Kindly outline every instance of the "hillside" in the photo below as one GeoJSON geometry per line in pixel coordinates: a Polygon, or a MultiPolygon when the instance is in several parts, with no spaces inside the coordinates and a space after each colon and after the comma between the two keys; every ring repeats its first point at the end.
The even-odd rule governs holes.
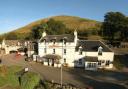
{"type": "Polygon", "coordinates": [[[51,18],[57,21],[60,21],[65,24],[67,28],[73,30],[77,28],[79,30],[86,30],[95,29],[99,29],[101,25],[101,23],[97,21],[87,19],[73,16],[66,16],[62,15],[64,16],[56,16],[52,17],[39,20],[31,23],[25,26],[15,30],[12,32],[21,33],[29,33],[33,27],[38,25],[42,23],[42,22],[46,22],[51,18]]]}

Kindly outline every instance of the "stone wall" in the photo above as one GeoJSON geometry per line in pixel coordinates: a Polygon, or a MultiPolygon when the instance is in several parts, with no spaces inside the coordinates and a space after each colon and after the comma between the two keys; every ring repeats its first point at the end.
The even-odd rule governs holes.
{"type": "Polygon", "coordinates": [[[48,81],[41,81],[43,82],[39,84],[43,85],[43,87],[39,86],[38,86],[34,89],[94,89],[92,88],[86,88],[88,87],[84,88],[81,88],[71,84],[63,84],[61,88],[61,84],[48,81]]]}

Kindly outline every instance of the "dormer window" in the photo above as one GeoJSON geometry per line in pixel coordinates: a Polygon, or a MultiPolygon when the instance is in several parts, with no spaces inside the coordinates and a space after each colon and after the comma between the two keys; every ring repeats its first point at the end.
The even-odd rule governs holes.
{"type": "Polygon", "coordinates": [[[26,47],[28,45],[26,41],[24,44],[26,47]]]}
{"type": "Polygon", "coordinates": [[[66,46],[67,41],[67,37],[64,37],[63,40],[63,41],[66,46]]]}
{"type": "Polygon", "coordinates": [[[46,39],[43,39],[43,42],[46,42],[46,39]]]}
{"type": "Polygon", "coordinates": [[[64,40],[64,44],[66,45],[66,40],[64,40]]]}
{"type": "Polygon", "coordinates": [[[18,42],[17,45],[20,46],[20,42],[18,42]]]}
{"type": "Polygon", "coordinates": [[[57,39],[52,39],[53,44],[55,44],[56,40],[57,39]]]}
{"type": "Polygon", "coordinates": [[[46,39],[43,40],[46,45],[46,39]]]}
{"type": "Polygon", "coordinates": [[[102,55],[103,49],[101,46],[98,48],[98,55],[102,55]]]}
{"type": "Polygon", "coordinates": [[[55,44],[55,41],[53,41],[53,44],[55,44]]]}
{"type": "Polygon", "coordinates": [[[80,45],[79,50],[79,54],[82,55],[82,47],[80,45]]]}

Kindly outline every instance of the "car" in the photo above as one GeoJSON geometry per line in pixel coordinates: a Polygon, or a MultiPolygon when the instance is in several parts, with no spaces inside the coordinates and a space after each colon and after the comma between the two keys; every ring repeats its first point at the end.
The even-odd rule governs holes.
{"type": "Polygon", "coordinates": [[[37,59],[37,63],[38,62],[42,63],[44,59],[42,57],[38,57],[37,59]]]}
{"type": "Polygon", "coordinates": [[[30,57],[26,57],[25,60],[26,61],[30,62],[31,60],[32,62],[32,58],[30,57]]]}

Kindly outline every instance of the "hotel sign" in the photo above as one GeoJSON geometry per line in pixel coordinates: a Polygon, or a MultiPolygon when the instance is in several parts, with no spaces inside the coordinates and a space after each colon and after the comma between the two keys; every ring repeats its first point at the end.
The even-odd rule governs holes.
{"type": "Polygon", "coordinates": [[[63,47],[58,45],[53,44],[55,45],[49,45],[49,48],[59,47],[63,47]]]}

